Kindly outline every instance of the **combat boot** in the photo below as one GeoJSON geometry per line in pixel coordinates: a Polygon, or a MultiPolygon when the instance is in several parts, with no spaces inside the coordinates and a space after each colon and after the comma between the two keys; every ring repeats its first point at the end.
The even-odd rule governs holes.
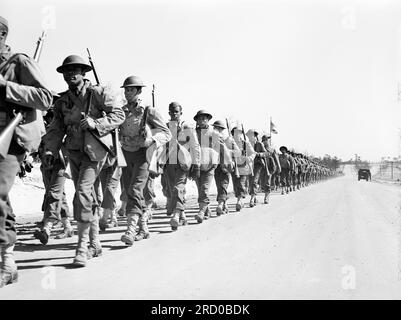
{"type": "Polygon", "coordinates": [[[219,216],[225,213],[224,210],[224,201],[220,201],[219,200],[218,205],[216,208],[216,212],[217,216],[219,216]]]}
{"type": "Polygon", "coordinates": [[[89,239],[89,235],[91,223],[87,222],[79,222],[77,223],[78,231],[78,243],[76,251],[76,255],[73,261],[73,265],[76,267],[85,267],[87,262],[88,256],[88,247],[87,247],[89,239]]]}
{"type": "Polygon", "coordinates": [[[223,207],[223,214],[225,214],[229,213],[229,210],[227,205],[225,201],[224,200],[223,207]]]}
{"type": "Polygon", "coordinates": [[[148,219],[146,211],[145,211],[139,219],[138,224],[139,228],[138,232],[135,237],[135,241],[139,241],[141,240],[150,238],[150,232],[149,232],[147,223],[148,219]]]}
{"type": "Polygon", "coordinates": [[[204,220],[206,220],[210,218],[211,216],[211,211],[209,205],[206,205],[204,217],[204,220]]]}
{"type": "Polygon", "coordinates": [[[122,201],[121,204],[121,206],[118,211],[118,215],[122,217],[124,217],[126,215],[126,211],[127,201],[122,201]]]}
{"type": "Polygon", "coordinates": [[[175,210],[170,221],[170,225],[172,230],[175,231],[177,230],[180,222],[180,210],[175,210]]]}
{"type": "Polygon", "coordinates": [[[107,228],[109,216],[110,210],[101,208],[99,208],[99,217],[100,215],[99,223],[99,227],[101,231],[105,231],[107,228]]]}
{"type": "Polygon", "coordinates": [[[128,214],[127,217],[127,229],[125,233],[121,237],[121,241],[125,243],[125,244],[129,246],[133,245],[134,241],[135,241],[136,229],[140,216],[137,214],[128,214]]]}
{"type": "Polygon", "coordinates": [[[269,200],[270,192],[266,192],[265,195],[264,200],[264,204],[268,204],[269,202],[269,200]]]}
{"type": "Polygon", "coordinates": [[[120,226],[118,225],[118,221],[117,216],[115,210],[111,209],[110,210],[110,223],[107,224],[107,228],[112,228],[120,226]]]}
{"type": "Polygon", "coordinates": [[[185,212],[184,210],[180,210],[180,214],[179,221],[181,226],[183,226],[187,225],[188,222],[187,221],[186,217],[185,212]]]}
{"type": "Polygon", "coordinates": [[[205,215],[206,206],[200,204],[200,208],[198,213],[194,216],[195,218],[198,223],[202,223],[204,219],[205,215]]]}
{"type": "Polygon", "coordinates": [[[94,257],[97,257],[102,255],[102,249],[101,244],[99,238],[99,218],[98,214],[94,214],[94,219],[90,222],[89,237],[90,240],[88,248],[88,259],[90,259],[94,257]]]}
{"type": "Polygon", "coordinates": [[[237,197],[236,210],[237,212],[241,211],[241,210],[243,206],[240,196],[238,199],[237,197]]]}
{"type": "Polygon", "coordinates": [[[43,225],[43,228],[40,230],[36,230],[34,233],[34,237],[39,240],[44,245],[46,245],[47,244],[50,237],[51,231],[53,224],[51,221],[47,220],[46,220],[43,225]]]}
{"type": "Polygon", "coordinates": [[[14,245],[1,245],[0,248],[1,263],[0,266],[0,288],[18,281],[18,276],[17,267],[14,258],[14,245]]]}
{"type": "Polygon", "coordinates": [[[256,202],[256,197],[252,195],[250,199],[249,207],[250,205],[250,207],[254,207],[256,202]]]}
{"type": "Polygon", "coordinates": [[[74,230],[72,226],[69,218],[62,218],[63,228],[63,232],[56,236],[55,239],[64,239],[70,237],[72,237],[74,234],[74,230]]]}

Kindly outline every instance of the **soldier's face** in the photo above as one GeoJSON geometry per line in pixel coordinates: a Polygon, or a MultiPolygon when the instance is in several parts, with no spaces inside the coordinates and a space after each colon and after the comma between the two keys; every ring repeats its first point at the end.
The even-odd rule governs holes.
{"type": "Polygon", "coordinates": [[[8,31],[6,29],[2,28],[0,28],[0,48],[3,48],[5,44],[5,41],[7,37],[8,31]]]}
{"type": "Polygon", "coordinates": [[[82,68],[78,66],[70,65],[71,66],[66,66],[63,71],[63,75],[64,79],[70,88],[71,87],[76,87],[81,83],[83,82],[85,73],[84,73],[82,68]]]}
{"type": "Polygon", "coordinates": [[[170,120],[173,121],[179,121],[182,114],[181,108],[179,107],[173,107],[175,108],[170,108],[169,110],[170,120]]]}
{"type": "Polygon", "coordinates": [[[209,117],[206,115],[199,115],[197,118],[197,125],[200,127],[206,127],[208,125],[209,117]]]}
{"type": "Polygon", "coordinates": [[[126,99],[128,103],[131,103],[136,102],[136,101],[138,98],[140,92],[138,88],[136,87],[125,87],[124,90],[124,94],[126,99]]]}

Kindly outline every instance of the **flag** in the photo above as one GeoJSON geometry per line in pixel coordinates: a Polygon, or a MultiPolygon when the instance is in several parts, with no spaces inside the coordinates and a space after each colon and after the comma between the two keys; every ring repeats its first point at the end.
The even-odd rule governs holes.
{"type": "Polygon", "coordinates": [[[276,127],[272,121],[270,119],[270,131],[275,134],[278,134],[276,127]]]}

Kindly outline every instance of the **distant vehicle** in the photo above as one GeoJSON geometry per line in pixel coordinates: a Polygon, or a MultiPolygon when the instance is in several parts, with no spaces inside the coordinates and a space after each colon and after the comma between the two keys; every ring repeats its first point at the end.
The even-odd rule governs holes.
{"type": "Polygon", "coordinates": [[[371,180],[371,173],[369,169],[359,169],[358,172],[358,181],[362,179],[366,179],[364,180],[369,181],[371,180]]]}

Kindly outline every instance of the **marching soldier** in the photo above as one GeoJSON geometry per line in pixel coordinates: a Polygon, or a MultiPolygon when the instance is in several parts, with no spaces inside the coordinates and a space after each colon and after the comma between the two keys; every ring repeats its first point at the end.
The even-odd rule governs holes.
{"type": "Polygon", "coordinates": [[[282,193],[280,194],[284,195],[284,189],[286,193],[289,193],[290,183],[290,179],[291,165],[288,153],[287,154],[288,151],[287,147],[283,146],[282,145],[279,149],[281,153],[279,156],[280,166],[281,167],[280,182],[282,189],[282,193]]]}
{"type": "Polygon", "coordinates": [[[257,187],[258,183],[263,171],[266,173],[267,170],[269,176],[271,176],[265,159],[267,151],[264,146],[259,140],[258,137],[259,133],[255,130],[250,130],[251,136],[250,142],[253,144],[253,148],[255,152],[255,157],[253,163],[253,174],[250,178],[249,183],[250,187],[249,189],[251,197],[250,200],[250,207],[256,206],[257,201],[256,197],[257,195],[257,187]]]}
{"type": "Polygon", "coordinates": [[[199,212],[194,216],[198,223],[202,223],[204,219],[208,219],[211,215],[209,194],[209,190],[214,176],[214,172],[218,164],[218,160],[221,141],[219,136],[208,123],[212,117],[210,113],[204,110],[199,110],[194,117],[196,124],[196,131],[201,150],[201,158],[199,172],[197,167],[189,174],[196,182],[198,193],[199,212]]]}
{"type": "Polygon", "coordinates": [[[121,236],[121,241],[130,246],[136,241],[149,238],[150,235],[147,224],[147,209],[143,193],[149,176],[149,163],[147,157],[152,156],[149,147],[161,147],[171,139],[171,135],[160,114],[155,108],[145,107],[140,99],[140,94],[145,86],[140,78],[136,76],[127,77],[122,85],[127,103],[124,107],[126,118],[125,122],[120,127],[120,139],[123,151],[127,164],[123,169],[122,179],[127,200],[126,208],[127,222],[127,231],[121,236]],[[138,224],[140,231],[135,230],[138,224]]]}
{"type": "Polygon", "coordinates": [[[234,188],[235,195],[237,199],[236,207],[236,211],[240,211],[243,207],[242,199],[246,197],[246,181],[249,175],[252,175],[253,169],[253,161],[256,155],[254,150],[251,144],[248,139],[244,136],[242,132],[238,127],[234,127],[231,131],[235,142],[241,151],[241,155],[236,157],[236,162],[238,167],[239,175],[238,177],[232,173],[233,184],[234,188]]]}
{"type": "Polygon", "coordinates": [[[76,189],[73,202],[74,210],[74,217],[77,221],[78,227],[78,244],[73,264],[78,267],[85,266],[88,258],[95,257],[102,254],[102,249],[98,238],[99,226],[99,209],[94,188],[94,184],[113,147],[112,137],[110,132],[118,127],[125,119],[123,110],[117,106],[115,97],[110,94],[102,87],[92,85],[89,80],[84,78],[85,74],[93,69],[80,57],[73,54],[64,59],[62,65],[57,68],[57,72],[62,73],[69,89],[61,95],[55,104],[54,111],[55,115],[45,139],[46,150],[44,160],[45,165],[50,166],[54,163],[55,155],[57,155],[64,137],[71,169],[71,174],[76,189]],[[90,240],[89,251],[87,244],[90,240]]]}
{"type": "Polygon", "coordinates": [[[214,176],[217,189],[217,199],[218,205],[216,208],[216,213],[218,216],[222,214],[228,213],[228,207],[226,203],[228,196],[228,191],[227,191],[230,179],[230,175],[236,169],[235,164],[233,161],[233,157],[238,156],[242,153],[241,152],[234,140],[229,134],[224,134],[225,129],[226,131],[226,126],[222,120],[216,120],[213,124],[214,129],[217,131],[224,143],[220,149],[219,160],[220,158],[219,164],[215,170],[214,176]]]}
{"type": "Polygon", "coordinates": [[[6,18],[0,17],[0,130],[2,138],[8,125],[12,122],[15,113],[22,112],[23,120],[16,128],[11,140],[3,139],[0,144],[2,151],[0,158],[0,254],[1,258],[0,269],[0,287],[16,282],[18,278],[17,268],[14,258],[14,245],[16,241],[15,217],[10,203],[9,194],[26,152],[35,152],[38,148],[45,130],[42,116],[42,112],[50,108],[52,104],[52,96],[51,91],[47,89],[38,66],[34,60],[21,53],[13,53],[10,47],[5,44],[9,29],[6,18]]]}
{"type": "MultiPolygon", "coordinates": [[[[44,212],[43,223],[41,229],[34,232],[34,238],[39,239],[42,244],[46,245],[50,237],[52,227],[61,219],[64,228],[63,232],[56,236],[56,239],[62,239],[74,236],[74,230],[71,224],[72,216],[72,212],[70,212],[65,192],[65,183],[66,179],[65,172],[65,167],[68,161],[68,158],[63,156],[67,153],[63,144],[61,147],[61,152],[55,156],[54,164],[50,167],[46,167],[43,160],[45,148],[44,143],[46,137],[44,137],[39,148],[39,154],[41,159],[42,159],[40,168],[42,173],[42,177],[45,188],[45,194],[42,206],[42,211],[44,212]]],[[[53,109],[52,111],[47,113],[45,119],[46,128],[47,130],[54,116],[53,109]]],[[[54,102],[57,97],[53,94],[54,102]]]]}
{"type": "Polygon", "coordinates": [[[167,157],[163,172],[164,188],[164,192],[167,198],[167,202],[168,206],[167,210],[172,216],[170,222],[172,230],[177,230],[178,226],[187,224],[185,212],[185,188],[187,181],[188,174],[190,169],[196,167],[193,171],[199,171],[200,167],[200,147],[195,129],[185,122],[181,120],[182,110],[182,106],[177,102],[171,102],[169,106],[170,121],[167,125],[171,132],[173,138],[166,145],[166,153],[167,157]]]}
{"type": "Polygon", "coordinates": [[[267,166],[269,170],[263,170],[261,177],[261,187],[265,194],[264,199],[264,203],[267,204],[269,203],[271,188],[274,187],[274,180],[276,176],[280,174],[281,170],[277,153],[275,149],[270,146],[269,141],[270,137],[263,135],[262,138],[262,142],[266,150],[265,159],[267,166]]]}

